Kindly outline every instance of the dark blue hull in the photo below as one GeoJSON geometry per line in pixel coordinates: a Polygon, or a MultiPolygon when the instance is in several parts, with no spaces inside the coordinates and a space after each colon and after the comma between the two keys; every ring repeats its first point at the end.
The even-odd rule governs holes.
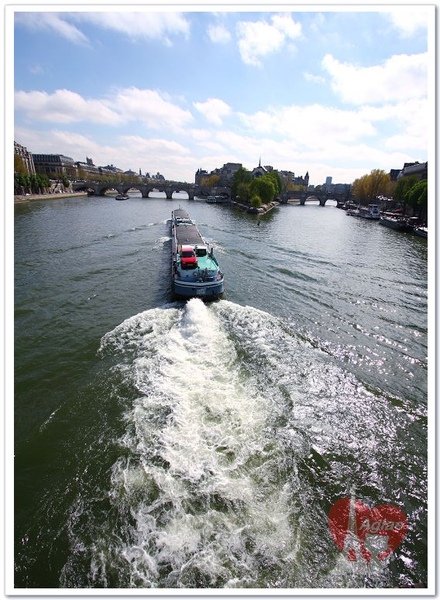
{"type": "Polygon", "coordinates": [[[191,284],[185,284],[174,279],[173,284],[173,292],[176,297],[183,298],[188,298],[199,297],[203,299],[215,299],[220,297],[224,292],[224,280],[210,284],[205,284],[207,283],[199,284],[195,283],[191,284]]]}

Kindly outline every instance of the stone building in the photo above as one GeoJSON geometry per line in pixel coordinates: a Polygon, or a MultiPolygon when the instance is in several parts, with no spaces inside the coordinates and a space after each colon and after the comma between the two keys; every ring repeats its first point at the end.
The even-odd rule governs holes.
{"type": "Polygon", "coordinates": [[[305,176],[296,176],[294,172],[283,170],[278,172],[283,182],[288,189],[289,185],[300,186],[307,190],[309,186],[309,174],[310,173],[306,172],[305,176]]]}
{"type": "Polygon", "coordinates": [[[200,168],[197,171],[195,175],[195,183],[198,185],[203,185],[203,181],[207,178],[214,175],[219,177],[218,186],[231,186],[235,173],[242,167],[242,163],[233,163],[229,162],[224,164],[223,167],[215,169],[209,173],[207,171],[200,168]]]}
{"type": "Polygon", "coordinates": [[[422,180],[427,179],[428,163],[426,162],[422,163],[416,162],[411,163],[405,163],[402,169],[398,175],[397,174],[397,179],[408,176],[415,175],[422,180]]]}
{"type": "Polygon", "coordinates": [[[15,157],[19,158],[18,163],[23,167],[27,174],[32,175],[36,173],[33,156],[27,149],[27,148],[21,145],[14,141],[14,159],[15,157]]]}
{"type": "Polygon", "coordinates": [[[50,176],[60,176],[75,177],[77,169],[75,162],[72,158],[59,154],[32,154],[36,172],[50,176]]]}

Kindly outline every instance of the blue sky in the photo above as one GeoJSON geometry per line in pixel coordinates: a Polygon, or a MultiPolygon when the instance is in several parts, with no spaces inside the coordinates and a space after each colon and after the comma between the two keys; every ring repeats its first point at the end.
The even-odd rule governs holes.
{"type": "Polygon", "coordinates": [[[400,168],[404,162],[428,160],[429,131],[433,131],[433,103],[428,97],[428,75],[432,76],[433,56],[428,51],[428,25],[434,20],[433,7],[415,5],[379,7],[356,5],[301,10],[285,5],[282,10],[201,6],[196,12],[177,7],[127,9],[121,6],[98,5],[91,11],[68,12],[64,6],[15,8],[14,47],[15,139],[34,153],[61,153],[80,161],[90,156],[97,165],[113,164],[121,168],[153,173],[161,172],[166,178],[192,182],[199,166],[209,171],[228,162],[240,162],[250,170],[259,163],[293,171],[298,175],[310,174],[310,183],[319,184],[331,175],[334,182],[349,182],[375,168],[385,169],[400,168]]]}

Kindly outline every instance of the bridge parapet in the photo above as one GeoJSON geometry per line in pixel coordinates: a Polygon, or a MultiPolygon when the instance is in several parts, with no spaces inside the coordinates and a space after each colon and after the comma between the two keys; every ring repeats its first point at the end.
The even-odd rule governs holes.
{"type": "Polygon", "coordinates": [[[171,199],[174,192],[184,191],[188,193],[189,199],[194,199],[194,197],[200,189],[198,185],[185,182],[163,180],[159,181],[155,180],[151,180],[147,182],[123,182],[115,184],[106,182],[102,182],[91,180],[83,180],[81,181],[72,182],[72,189],[75,191],[87,190],[98,196],[104,196],[108,190],[113,189],[120,193],[126,193],[131,189],[139,190],[144,198],[148,198],[150,193],[154,190],[165,193],[167,198],[171,199]]]}
{"type": "Polygon", "coordinates": [[[319,192],[299,190],[296,191],[290,191],[284,192],[280,195],[281,203],[287,204],[289,200],[299,200],[300,205],[304,205],[307,199],[312,198],[317,199],[322,207],[324,206],[328,200],[334,200],[338,203],[342,203],[345,202],[351,198],[351,192],[335,193],[323,191],[317,191],[319,192]]]}

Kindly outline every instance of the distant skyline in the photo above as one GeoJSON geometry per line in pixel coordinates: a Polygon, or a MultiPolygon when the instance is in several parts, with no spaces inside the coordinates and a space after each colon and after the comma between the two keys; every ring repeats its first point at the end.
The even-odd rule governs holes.
{"type": "Polygon", "coordinates": [[[260,163],[304,175],[308,170],[311,184],[322,184],[329,175],[335,183],[349,183],[374,168],[388,170],[402,167],[404,162],[428,160],[429,137],[434,127],[433,100],[428,98],[428,81],[434,77],[434,57],[428,53],[428,27],[434,27],[434,6],[413,5],[382,6],[354,5],[298,10],[292,5],[279,10],[232,10],[216,6],[213,12],[205,5],[197,12],[164,8],[159,12],[136,6],[136,12],[117,6],[96,5],[91,11],[66,12],[62,5],[46,10],[15,7],[14,48],[15,94],[15,140],[33,153],[62,153],[80,162],[91,156],[97,165],[113,164],[122,169],[162,174],[167,178],[191,182],[198,167],[210,171],[228,162],[238,162],[250,170],[260,163]]]}

